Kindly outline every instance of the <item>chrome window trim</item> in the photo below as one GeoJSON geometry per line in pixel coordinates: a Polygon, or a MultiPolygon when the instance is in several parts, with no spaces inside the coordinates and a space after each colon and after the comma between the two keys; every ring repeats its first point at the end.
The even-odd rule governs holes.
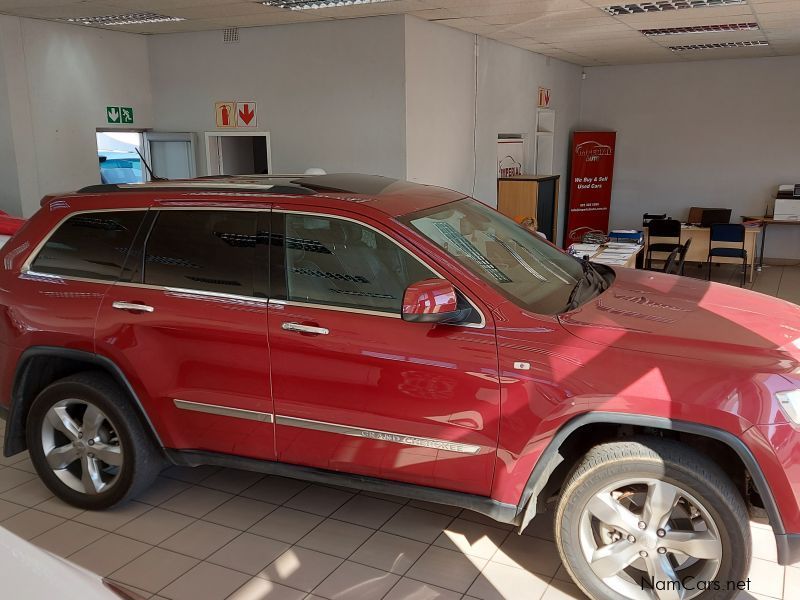
{"type": "Polygon", "coordinates": [[[275,421],[277,425],[283,425],[349,436],[405,445],[428,448],[465,454],[477,454],[481,449],[481,445],[467,444],[446,440],[397,433],[338,424],[315,420],[281,415],[276,415],[275,421]]]}
{"type": "Polygon", "coordinates": [[[269,299],[261,297],[231,294],[226,293],[169,286],[162,286],[150,284],[143,284],[131,282],[115,282],[114,285],[133,288],[146,289],[157,291],[162,291],[177,294],[193,296],[200,296],[212,298],[217,298],[251,302],[261,304],[265,304],[269,303],[269,299]]]}
{"type": "Polygon", "coordinates": [[[335,305],[326,305],[296,301],[292,301],[280,299],[270,299],[269,304],[273,306],[290,306],[332,310],[334,311],[368,315],[388,318],[401,319],[402,317],[400,314],[347,307],[343,307],[335,305]]]}
{"type": "MultiPolygon", "coordinates": [[[[408,248],[376,227],[357,219],[336,214],[298,210],[278,209],[273,209],[272,213],[291,214],[296,214],[345,220],[370,229],[379,235],[388,240],[414,259],[440,279],[447,279],[440,272],[418,256],[408,248]]],[[[281,300],[281,302],[296,306],[307,306],[315,308],[338,310],[345,312],[353,312],[398,318],[403,318],[399,314],[380,311],[372,311],[368,309],[360,309],[335,305],[324,305],[295,301],[281,300]]],[[[463,295],[480,317],[480,323],[453,324],[454,327],[476,328],[483,329],[486,325],[486,319],[484,314],[466,293],[462,291],[463,295]]]]}
{"type": "Polygon", "coordinates": [[[173,399],[173,403],[176,408],[189,411],[237,418],[267,423],[274,423],[274,416],[272,413],[255,411],[244,409],[177,399],[173,399]]]}

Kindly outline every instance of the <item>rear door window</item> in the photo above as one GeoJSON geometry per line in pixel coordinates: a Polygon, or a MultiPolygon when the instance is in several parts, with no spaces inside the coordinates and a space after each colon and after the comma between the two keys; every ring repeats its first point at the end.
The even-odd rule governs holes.
{"type": "Polygon", "coordinates": [[[245,296],[254,296],[253,285],[258,212],[252,211],[195,210],[160,210],[148,239],[145,250],[143,284],[245,296]]]}
{"type": "Polygon", "coordinates": [[[134,238],[146,212],[142,210],[119,210],[103,212],[81,213],[68,218],[48,239],[31,264],[31,271],[42,273],[78,277],[106,281],[114,281],[119,277],[134,238]]]}

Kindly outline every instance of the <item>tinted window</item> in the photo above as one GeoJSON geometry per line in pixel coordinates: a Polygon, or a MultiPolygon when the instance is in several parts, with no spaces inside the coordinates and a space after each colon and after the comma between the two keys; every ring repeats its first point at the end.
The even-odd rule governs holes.
{"type": "Polygon", "coordinates": [[[257,222],[257,213],[245,211],[164,210],[159,212],[147,242],[144,269],[144,283],[154,285],[249,296],[253,296],[253,277],[257,222]]]}
{"type": "Polygon", "coordinates": [[[38,272],[103,280],[114,280],[118,278],[134,237],[146,211],[110,211],[78,214],[71,217],[60,226],[47,241],[31,265],[31,269],[38,272]]]}
{"type": "Polygon", "coordinates": [[[437,276],[416,259],[383,235],[371,229],[350,221],[320,216],[287,214],[285,226],[285,248],[286,296],[289,300],[399,313],[405,288],[412,283],[437,276]]]}

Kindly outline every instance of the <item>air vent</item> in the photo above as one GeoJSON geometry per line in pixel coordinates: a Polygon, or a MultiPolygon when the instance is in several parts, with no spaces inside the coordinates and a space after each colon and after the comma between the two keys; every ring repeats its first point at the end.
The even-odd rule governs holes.
{"type": "Polygon", "coordinates": [[[747,0],[653,0],[655,1],[632,4],[611,5],[601,8],[612,15],[616,16],[687,9],[745,4],[747,0]]]}
{"type": "Polygon", "coordinates": [[[239,27],[230,27],[223,30],[223,42],[226,44],[234,44],[239,42],[239,27]]]}
{"type": "Polygon", "coordinates": [[[126,14],[99,16],[77,17],[73,18],[61,19],[61,21],[91,26],[112,26],[142,24],[185,21],[185,18],[167,16],[149,12],[139,12],[126,14]]]}
{"type": "Polygon", "coordinates": [[[718,49],[737,48],[745,47],[766,46],[770,44],[766,41],[760,40],[754,41],[744,41],[730,42],[712,43],[687,45],[671,46],[667,47],[672,51],[677,52],[718,49]]]}
{"type": "Polygon", "coordinates": [[[265,0],[258,3],[268,6],[298,11],[350,6],[376,3],[390,1],[388,0],[265,0]]]}
{"type": "Polygon", "coordinates": [[[698,26],[678,27],[640,30],[643,35],[648,36],[665,36],[670,35],[693,34],[724,32],[733,32],[759,30],[759,25],[756,23],[736,23],[734,24],[708,25],[698,26]]]}

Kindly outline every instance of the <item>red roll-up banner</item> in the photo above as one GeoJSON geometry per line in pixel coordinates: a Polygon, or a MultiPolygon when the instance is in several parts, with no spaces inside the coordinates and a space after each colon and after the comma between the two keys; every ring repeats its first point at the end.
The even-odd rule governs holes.
{"type": "Polygon", "coordinates": [[[580,242],[584,234],[591,232],[599,232],[603,234],[608,233],[616,132],[573,132],[572,159],[569,200],[564,239],[564,248],[575,242],[580,242]]]}

